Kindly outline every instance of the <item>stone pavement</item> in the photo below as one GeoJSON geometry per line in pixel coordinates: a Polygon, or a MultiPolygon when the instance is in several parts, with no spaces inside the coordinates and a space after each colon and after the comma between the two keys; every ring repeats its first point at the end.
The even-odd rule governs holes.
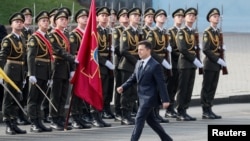
{"type": "MultiPolygon", "coordinates": [[[[244,125],[249,124],[250,120],[250,109],[249,111],[250,103],[232,103],[230,104],[219,104],[214,106],[214,112],[218,114],[222,115],[222,119],[215,120],[203,119],[201,117],[201,106],[193,106],[189,108],[188,113],[193,116],[197,118],[197,121],[177,121],[174,119],[170,119],[170,122],[162,124],[167,133],[172,137],[174,141],[207,141],[208,125],[244,125]]],[[[29,132],[30,125],[20,126],[22,129],[26,129],[28,133],[24,135],[5,135],[5,126],[2,124],[0,124],[0,141],[63,141],[129,141],[133,127],[134,126],[126,126],[122,125],[118,122],[114,122],[114,120],[106,120],[107,122],[112,123],[112,127],[108,128],[98,128],[94,127],[90,129],[75,130],[65,131],[55,131],[48,133],[33,133],[29,132]]],[[[140,141],[160,141],[159,137],[154,133],[150,127],[146,124],[141,137],[140,141]]],[[[165,112],[163,109],[159,112],[163,116],[165,112]]],[[[244,139],[240,141],[245,141],[244,139]]]]}

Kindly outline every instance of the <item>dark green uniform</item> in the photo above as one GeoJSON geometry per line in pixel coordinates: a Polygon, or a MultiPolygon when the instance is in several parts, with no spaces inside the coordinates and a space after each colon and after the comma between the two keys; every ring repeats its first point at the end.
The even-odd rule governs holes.
{"type": "Polygon", "coordinates": [[[205,57],[203,61],[204,65],[203,80],[201,94],[201,104],[205,113],[206,109],[211,109],[216,91],[219,79],[219,75],[221,67],[221,65],[217,63],[217,62],[220,57],[219,38],[219,30],[218,28],[215,32],[214,30],[211,26],[204,31],[203,38],[203,52],[205,55],[205,57]]]}
{"type": "MultiPolygon", "coordinates": [[[[166,49],[166,48],[168,45],[168,39],[166,39],[166,30],[164,29],[160,29],[160,28],[156,26],[155,28],[148,32],[147,40],[151,42],[153,48],[151,54],[153,58],[161,64],[163,64],[162,63],[164,59],[167,60],[166,58],[168,53],[166,49]]],[[[169,122],[169,121],[161,117],[159,113],[160,107],[155,107],[154,109],[155,115],[159,122],[169,122]]],[[[165,78],[165,83],[167,89],[167,85],[168,77],[166,68],[162,66],[164,68],[165,74],[164,72],[165,78]]]]}
{"type": "MultiPolygon", "coordinates": [[[[119,69],[118,70],[118,65],[120,61],[121,57],[120,50],[120,39],[121,35],[125,28],[125,27],[122,26],[118,26],[114,28],[113,33],[112,31],[113,36],[112,40],[113,46],[115,50],[114,62],[115,66],[115,88],[121,85],[121,73],[119,69]]],[[[115,115],[117,116],[121,116],[122,112],[121,114],[121,108],[120,99],[121,95],[115,91],[115,101],[114,99],[115,105],[115,115]]]]}
{"type": "Polygon", "coordinates": [[[142,40],[146,40],[149,32],[151,29],[149,26],[144,25],[142,28],[142,34],[143,32],[142,36],[142,40]]]}
{"type": "MultiPolygon", "coordinates": [[[[0,53],[0,67],[4,70],[7,75],[19,88],[20,89],[22,89],[23,85],[24,76],[24,72],[26,69],[26,62],[25,64],[26,58],[26,49],[25,40],[24,38],[13,33],[12,33],[8,35],[2,40],[2,47],[0,53]]],[[[7,130],[6,133],[8,134],[15,134],[15,132],[20,133],[26,133],[26,131],[22,131],[20,132],[14,129],[14,133],[12,131],[13,130],[12,128],[13,126],[17,127],[16,124],[16,120],[18,117],[18,112],[19,108],[17,104],[9,93],[5,90],[4,91],[3,104],[2,108],[3,116],[3,121],[5,121],[8,128],[10,125],[10,132],[7,133],[7,130]]],[[[20,95],[22,98],[21,94],[16,91],[9,83],[5,83],[4,85],[8,88],[17,99],[20,100],[20,95]]]]}
{"type": "MultiPolygon", "coordinates": [[[[87,106],[87,104],[83,104],[83,100],[75,95],[73,93],[71,101],[72,104],[71,115],[73,119],[73,123],[72,124],[73,128],[81,129],[84,128],[90,128],[91,126],[86,125],[86,124],[81,118],[82,115],[84,114],[88,114],[89,112],[89,108],[85,106],[87,106]],[[85,113],[83,113],[83,108],[85,109],[85,113]]],[[[70,34],[70,48],[73,55],[77,55],[77,53],[79,49],[82,39],[84,33],[83,30],[79,29],[80,28],[75,28],[70,34]]]]}
{"type": "MultiPolygon", "coordinates": [[[[167,88],[168,88],[168,92],[170,100],[170,105],[167,109],[167,113],[168,111],[172,113],[176,111],[174,111],[175,102],[175,98],[177,90],[178,84],[179,75],[177,67],[179,57],[180,53],[176,43],[176,35],[179,29],[175,26],[168,30],[169,32],[169,43],[172,48],[171,56],[172,72],[173,75],[169,77],[167,88]]],[[[171,116],[173,116],[172,114],[171,116]]]]}
{"type": "MultiPolygon", "coordinates": [[[[124,83],[132,74],[134,70],[136,62],[138,61],[139,57],[137,51],[138,51],[137,46],[138,41],[139,43],[139,35],[137,30],[135,31],[130,25],[129,27],[125,29],[121,37],[121,41],[120,48],[121,58],[118,68],[121,72],[121,83],[124,83]]],[[[121,96],[121,100],[122,118],[123,118],[122,122],[125,122],[123,121],[124,119],[126,124],[126,120],[131,121],[128,123],[133,124],[134,124],[132,120],[131,119],[131,114],[134,104],[137,99],[136,85],[134,85],[124,92],[121,96]]]]}
{"type": "Polygon", "coordinates": [[[179,59],[178,62],[179,77],[179,81],[177,93],[177,108],[178,114],[186,114],[186,111],[189,107],[193,90],[194,83],[195,79],[195,71],[197,67],[193,64],[194,61],[196,57],[195,48],[195,44],[194,31],[189,29],[188,27],[183,27],[177,34],[176,40],[178,49],[179,49],[180,53],[179,59]]]}
{"type": "MultiPolygon", "coordinates": [[[[55,106],[57,108],[58,112],[56,112],[50,105],[50,115],[52,118],[53,123],[56,123],[63,127],[62,121],[63,123],[65,114],[65,109],[64,107],[66,103],[69,85],[70,72],[74,71],[75,70],[74,65],[75,56],[71,54],[70,49],[70,44],[68,38],[63,32],[58,30],[59,29],[55,29],[49,36],[50,41],[52,45],[55,62],[54,60],[52,68],[53,73],[52,77],[53,81],[53,86],[52,86],[50,98],[52,102],[55,106]]],[[[63,129],[63,128],[60,128],[60,130],[63,129]]]]}

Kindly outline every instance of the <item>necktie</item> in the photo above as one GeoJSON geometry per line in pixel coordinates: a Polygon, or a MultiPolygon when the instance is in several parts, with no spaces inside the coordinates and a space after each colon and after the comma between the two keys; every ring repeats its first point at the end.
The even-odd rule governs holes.
{"type": "Polygon", "coordinates": [[[144,61],[141,61],[141,62],[138,69],[138,74],[139,78],[140,78],[143,71],[143,65],[144,61]]]}

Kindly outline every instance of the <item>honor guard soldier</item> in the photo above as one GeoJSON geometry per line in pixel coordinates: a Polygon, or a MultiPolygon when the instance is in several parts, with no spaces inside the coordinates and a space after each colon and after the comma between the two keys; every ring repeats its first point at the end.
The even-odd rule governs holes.
{"type": "MultiPolygon", "coordinates": [[[[53,51],[54,62],[52,68],[52,75],[53,83],[51,91],[50,98],[52,102],[58,111],[54,111],[56,110],[50,105],[50,115],[52,119],[52,121],[51,125],[52,129],[62,131],[64,126],[65,116],[65,106],[68,95],[69,81],[73,76],[74,74],[75,67],[75,63],[78,63],[74,56],[70,51],[70,43],[66,33],[64,33],[64,29],[67,27],[68,23],[68,16],[67,12],[63,11],[58,11],[54,18],[54,21],[56,25],[56,28],[50,33],[49,38],[52,45],[53,51]]],[[[70,127],[67,128],[70,129],[70,127]]]]}
{"type": "Polygon", "coordinates": [[[111,28],[113,30],[117,25],[117,11],[115,9],[111,9],[110,12],[111,13],[109,17],[109,28],[111,28]]]}
{"type": "Polygon", "coordinates": [[[67,34],[69,37],[69,33],[71,30],[71,26],[69,25],[71,21],[72,15],[71,10],[69,8],[65,7],[61,7],[60,9],[59,7],[59,10],[64,11],[68,14],[68,26],[64,29],[65,31],[64,30],[65,34],[67,34]],[[70,27],[69,28],[69,26],[70,26],[70,27]]]}
{"type": "MultiPolygon", "coordinates": [[[[127,15],[128,15],[130,23],[130,26],[124,30],[121,36],[120,50],[121,58],[120,62],[119,63],[118,68],[121,72],[121,83],[124,83],[132,74],[134,70],[136,62],[138,61],[139,57],[137,51],[138,51],[137,46],[137,45],[139,41],[139,35],[138,26],[140,22],[141,10],[138,8],[133,8],[131,9],[130,9],[127,15]]],[[[135,107],[135,103],[137,100],[137,94],[136,85],[135,85],[131,87],[121,95],[121,103],[122,119],[121,124],[124,125],[134,125],[134,120],[131,115],[134,105],[135,107]]]]}
{"type": "MultiPolygon", "coordinates": [[[[171,51],[171,47],[169,46],[168,45],[168,40],[166,31],[167,33],[166,29],[163,28],[165,21],[166,23],[167,14],[164,9],[160,9],[156,11],[154,15],[154,20],[156,24],[156,27],[150,31],[149,32],[147,38],[147,40],[151,42],[153,47],[152,50],[152,57],[159,62],[163,66],[165,73],[165,85],[167,85],[168,76],[166,71],[172,70],[171,69],[171,64],[168,59],[169,53],[171,51]]],[[[160,122],[165,123],[169,122],[168,120],[161,117],[159,113],[160,107],[156,107],[154,108],[155,118],[160,122]]]]}
{"type": "MultiPolygon", "coordinates": [[[[27,43],[27,42],[30,36],[32,35],[33,31],[30,26],[32,25],[32,16],[33,16],[32,12],[30,8],[23,8],[21,11],[21,12],[25,17],[24,28],[23,26],[22,33],[22,37],[23,35],[26,41],[26,45],[27,43]]],[[[22,92],[23,92],[23,101],[20,103],[24,106],[28,105],[27,104],[28,90],[29,92],[28,88],[29,90],[29,83],[25,83],[28,81],[27,72],[27,70],[25,70],[25,75],[27,76],[24,76],[26,81],[24,81],[24,84],[22,92]]],[[[19,110],[19,117],[17,121],[19,123],[17,124],[24,125],[30,124],[30,121],[26,118],[29,118],[25,116],[21,110],[19,110]]]]}
{"type": "MultiPolygon", "coordinates": [[[[89,11],[86,9],[79,9],[75,15],[74,19],[77,24],[77,26],[70,34],[70,42],[71,52],[74,54],[72,55],[77,55],[77,53],[80,47],[81,43],[85,30],[87,23],[89,11]]],[[[91,128],[91,126],[87,124],[87,122],[82,119],[83,114],[88,114],[89,109],[86,107],[84,107],[88,104],[83,104],[83,100],[73,94],[72,97],[71,101],[72,103],[71,116],[73,120],[72,125],[73,128],[78,129],[82,129],[91,128]],[[83,113],[83,108],[85,108],[85,113],[83,113]]]]}
{"type": "MultiPolygon", "coordinates": [[[[21,13],[16,13],[11,16],[9,20],[9,24],[11,25],[12,31],[12,32],[5,37],[2,41],[0,53],[0,66],[10,78],[18,87],[20,89],[22,89],[23,85],[24,77],[24,72],[26,69],[26,49],[25,40],[23,36],[21,36],[21,31],[23,28],[23,26],[25,19],[24,15],[21,13]]],[[[6,134],[11,134],[9,135],[18,134],[26,134],[26,130],[24,130],[20,129],[17,125],[18,112],[17,109],[19,109],[18,105],[14,99],[15,98],[19,101],[23,100],[22,99],[22,94],[18,93],[8,82],[4,84],[9,90],[10,91],[4,90],[3,107],[2,105],[3,120],[6,124],[6,134]],[[12,96],[13,94],[14,98],[12,96]],[[9,93],[11,92],[12,94],[9,93]]],[[[3,79],[0,79],[0,83],[2,83],[3,85],[3,79]]]]}
{"type": "MultiPolygon", "coordinates": [[[[114,57],[115,63],[114,61],[115,67],[115,88],[121,85],[121,73],[119,69],[118,68],[119,63],[121,58],[120,49],[120,38],[122,34],[122,33],[129,25],[129,20],[127,14],[129,10],[126,8],[122,8],[118,11],[117,18],[118,20],[120,25],[114,28],[113,33],[111,34],[113,34],[112,38],[112,42],[114,49],[115,53],[114,51],[115,59],[114,57]]],[[[114,110],[115,114],[115,121],[121,121],[121,115],[122,115],[121,111],[120,94],[115,91],[115,98],[114,102],[115,106],[114,110]]]]}
{"type": "Polygon", "coordinates": [[[56,26],[54,22],[54,17],[57,12],[58,12],[58,8],[56,8],[52,9],[49,13],[50,21],[50,25],[48,31],[49,32],[51,32],[55,27],[56,26]]]}
{"type": "Polygon", "coordinates": [[[153,29],[154,18],[155,10],[152,8],[147,8],[145,11],[143,17],[144,15],[144,26],[142,28],[143,35],[142,36],[142,40],[145,40],[147,36],[149,31],[153,29]]]}
{"type": "Polygon", "coordinates": [[[49,13],[45,11],[42,11],[36,16],[35,21],[38,26],[38,30],[32,35],[31,36],[28,41],[27,56],[28,73],[30,85],[29,93],[28,97],[27,102],[28,115],[31,122],[31,126],[30,131],[33,132],[47,132],[52,131],[52,129],[45,126],[42,121],[43,119],[41,108],[42,103],[45,96],[43,95],[42,91],[44,92],[46,91],[48,86],[52,85],[51,74],[51,60],[53,60],[52,51],[52,47],[48,39],[48,38],[47,34],[46,34],[49,27],[49,13]]]}
{"type": "Polygon", "coordinates": [[[203,61],[204,65],[203,80],[201,94],[201,102],[203,114],[202,113],[202,118],[205,119],[218,119],[223,118],[219,115],[216,115],[212,110],[212,105],[218,84],[221,67],[225,67],[227,66],[225,61],[220,57],[221,53],[220,42],[220,31],[217,27],[218,24],[220,19],[220,13],[219,9],[215,8],[213,8],[208,12],[207,16],[207,20],[210,24],[210,26],[204,31],[203,38],[203,52],[205,55],[205,57],[203,61]]]}
{"type": "Polygon", "coordinates": [[[197,14],[197,10],[194,8],[188,8],[185,12],[184,14],[185,18],[185,27],[180,30],[177,34],[176,39],[177,46],[180,52],[180,54],[178,62],[179,78],[179,82],[177,92],[177,119],[175,120],[182,121],[193,121],[197,119],[187,114],[187,110],[189,107],[193,90],[194,83],[195,79],[195,70],[198,68],[202,68],[203,64],[199,61],[196,55],[195,48],[195,42],[194,31],[192,28],[194,22],[195,22],[197,14]]]}
{"type": "Polygon", "coordinates": [[[177,113],[175,110],[175,98],[177,90],[179,75],[177,67],[179,57],[180,53],[176,43],[176,38],[175,38],[183,23],[184,19],[184,9],[180,8],[178,9],[177,9],[172,13],[172,17],[174,20],[174,26],[170,28],[169,28],[168,32],[169,36],[169,43],[172,48],[171,56],[172,72],[173,75],[168,78],[168,85],[167,85],[169,97],[170,99],[170,104],[168,108],[166,110],[165,117],[168,118],[175,118],[177,117],[177,113]]]}
{"type": "Polygon", "coordinates": [[[109,118],[113,118],[114,115],[112,113],[110,107],[110,102],[112,101],[113,91],[113,80],[110,84],[110,82],[113,78],[112,74],[114,69],[114,66],[112,62],[112,53],[110,41],[110,37],[109,35],[110,29],[107,28],[110,13],[110,9],[106,7],[100,7],[96,12],[97,17],[99,22],[97,28],[98,49],[98,58],[101,76],[103,93],[104,107],[103,111],[98,111],[92,107],[91,112],[91,113],[93,117],[93,125],[97,127],[109,127],[112,125],[110,124],[105,122],[102,118],[108,119],[109,118]]]}

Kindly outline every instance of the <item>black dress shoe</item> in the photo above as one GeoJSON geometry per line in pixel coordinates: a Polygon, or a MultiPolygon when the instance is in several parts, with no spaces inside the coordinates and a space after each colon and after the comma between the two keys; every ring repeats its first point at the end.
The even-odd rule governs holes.
{"type": "Polygon", "coordinates": [[[102,118],[105,119],[113,119],[114,118],[114,114],[113,116],[112,114],[107,112],[103,112],[102,114],[102,118]]]}
{"type": "Polygon", "coordinates": [[[202,119],[215,119],[215,118],[211,113],[207,112],[203,112],[202,117],[202,119]]]}
{"type": "Polygon", "coordinates": [[[15,123],[13,126],[13,130],[18,134],[26,134],[27,133],[26,130],[23,130],[19,128],[15,123]]]}
{"type": "Polygon", "coordinates": [[[31,122],[24,118],[18,118],[17,120],[17,124],[20,125],[30,125],[31,123],[31,122]]]}
{"type": "Polygon", "coordinates": [[[89,123],[82,119],[79,119],[79,123],[82,127],[84,129],[88,129],[92,127],[93,126],[89,125],[89,123]]]}
{"type": "Polygon", "coordinates": [[[101,122],[97,120],[93,120],[92,123],[93,126],[98,127],[104,127],[104,126],[101,122]]]}
{"type": "Polygon", "coordinates": [[[179,121],[191,121],[189,117],[184,113],[181,114],[179,113],[178,112],[176,120],[179,121]]]}
{"type": "Polygon", "coordinates": [[[52,130],[52,128],[50,127],[46,127],[42,122],[42,120],[38,120],[38,124],[42,131],[43,132],[51,132],[52,130]]]}
{"type": "Polygon", "coordinates": [[[134,125],[135,123],[135,122],[128,118],[123,118],[121,121],[121,125],[134,125]]]}
{"type": "Polygon", "coordinates": [[[114,118],[114,121],[121,121],[122,119],[121,115],[116,114],[114,118]]]}
{"type": "Polygon", "coordinates": [[[72,124],[72,128],[75,129],[82,129],[84,128],[80,125],[82,124],[80,124],[76,121],[73,121],[72,124]]]}
{"type": "Polygon", "coordinates": [[[5,133],[9,135],[15,135],[17,133],[11,128],[13,127],[6,127],[6,129],[5,133]]]}
{"type": "Polygon", "coordinates": [[[191,121],[195,121],[196,119],[196,118],[191,116],[186,113],[186,116],[188,116],[190,120],[191,121]]]}
{"type": "Polygon", "coordinates": [[[212,112],[214,111],[211,111],[210,114],[214,116],[214,119],[221,119],[223,117],[219,115],[217,115],[214,113],[212,112]]]}
{"type": "Polygon", "coordinates": [[[31,132],[37,133],[42,132],[42,129],[36,125],[32,124],[30,129],[30,133],[31,132]]]}
{"type": "Polygon", "coordinates": [[[50,126],[53,130],[62,131],[64,130],[63,126],[61,126],[58,124],[54,122],[52,122],[50,126]]]}
{"type": "Polygon", "coordinates": [[[169,111],[167,110],[165,114],[165,117],[168,118],[176,118],[177,116],[177,112],[173,110],[169,111]]]}

